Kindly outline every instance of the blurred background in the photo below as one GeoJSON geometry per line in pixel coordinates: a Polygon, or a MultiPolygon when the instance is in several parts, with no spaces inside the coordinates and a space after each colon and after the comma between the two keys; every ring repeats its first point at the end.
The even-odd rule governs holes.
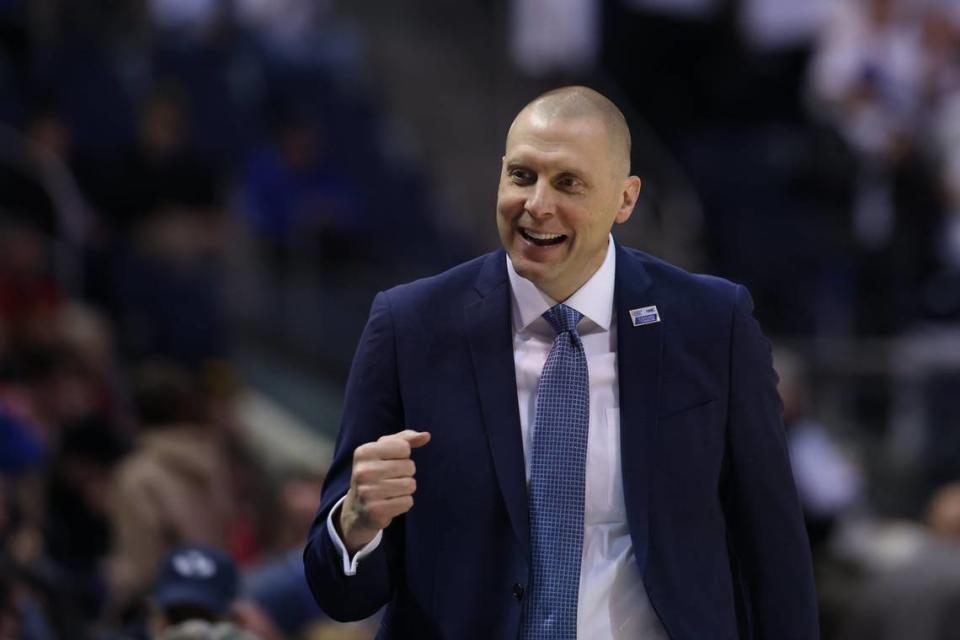
{"type": "Polygon", "coordinates": [[[497,246],[493,208],[505,133],[515,112],[540,92],[563,84],[586,83],[611,97],[624,110],[634,135],[633,167],[645,183],[636,213],[615,237],[689,269],[723,276],[748,285],[774,348],[794,470],[813,543],[825,640],[930,640],[960,638],[960,270],[960,2],[953,0],[511,0],[0,0],[0,640],[148,638],[154,576],[165,553],[180,543],[208,543],[227,550],[243,575],[232,620],[265,639],[371,638],[376,623],[344,626],[327,622],[306,593],[299,556],[338,427],[341,394],[352,354],[375,291],[446,268],[497,246]]]}

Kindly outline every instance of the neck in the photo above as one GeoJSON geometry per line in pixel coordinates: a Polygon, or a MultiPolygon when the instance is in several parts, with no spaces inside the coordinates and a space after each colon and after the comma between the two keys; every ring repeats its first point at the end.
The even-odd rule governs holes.
{"type": "Polygon", "coordinates": [[[546,283],[542,286],[538,285],[541,290],[552,299],[558,302],[564,302],[575,293],[593,277],[602,265],[606,257],[609,246],[605,246],[600,255],[589,262],[576,280],[550,283],[546,283]]]}

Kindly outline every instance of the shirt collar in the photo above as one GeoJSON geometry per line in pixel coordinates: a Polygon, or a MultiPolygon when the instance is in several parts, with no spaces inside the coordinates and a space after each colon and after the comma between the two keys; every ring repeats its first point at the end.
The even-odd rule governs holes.
{"type": "MultiPolygon", "coordinates": [[[[612,318],[616,263],[615,256],[615,245],[610,234],[605,259],[593,276],[563,303],[578,311],[603,331],[609,331],[612,318]]],[[[526,330],[535,322],[541,319],[543,313],[558,303],[516,272],[508,255],[506,259],[512,299],[512,319],[514,332],[518,333],[526,330]]]]}

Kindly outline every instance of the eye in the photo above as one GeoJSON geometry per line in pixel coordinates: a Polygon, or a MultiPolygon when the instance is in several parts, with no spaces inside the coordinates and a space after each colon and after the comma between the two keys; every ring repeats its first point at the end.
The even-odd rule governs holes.
{"type": "Polygon", "coordinates": [[[528,170],[520,168],[513,168],[508,170],[508,175],[515,184],[523,185],[530,184],[535,180],[534,174],[528,170]]]}
{"type": "Polygon", "coordinates": [[[582,182],[576,177],[572,175],[562,175],[557,181],[557,186],[562,189],[567,190],[574,190],[578,189],[582,186],[582,182]]]}

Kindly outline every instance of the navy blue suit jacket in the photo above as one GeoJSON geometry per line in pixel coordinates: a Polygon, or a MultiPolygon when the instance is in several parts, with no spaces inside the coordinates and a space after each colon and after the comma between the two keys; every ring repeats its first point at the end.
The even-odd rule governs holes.
{"type": "MultiPolygon", "coordinates": [[[[346,392],[342,424],[320,507],[305,550],[306,577],[321,607],[337,620],[361,619],[388,605],[378,638],[517,639],[525,588],[530,578],[528,507],[512,345],[511,302],[504,251],[497,251],[440,274],[377,295],[355,357],[346,392]],[[412,510],[392,522],[376,552],[361,561],[356,576],[344,576],[341,557],[328,536],[325,520],[334,503],[348,491],[354,448],[407,427],[432,432],[432,442],[414,452],[418,482],[412,510]]],[[[769,345],[752,316],[752,302],[745,288],[714,277],[693,275],[640,252],[616,245],[616,303],[623,490],[633,547],[651,603],[672,640],[810,640],[818,637],[811,559],[788,460],[769,345]],[[628,310],[656,304],[662,322],[633,327],[628,310]]]]}

